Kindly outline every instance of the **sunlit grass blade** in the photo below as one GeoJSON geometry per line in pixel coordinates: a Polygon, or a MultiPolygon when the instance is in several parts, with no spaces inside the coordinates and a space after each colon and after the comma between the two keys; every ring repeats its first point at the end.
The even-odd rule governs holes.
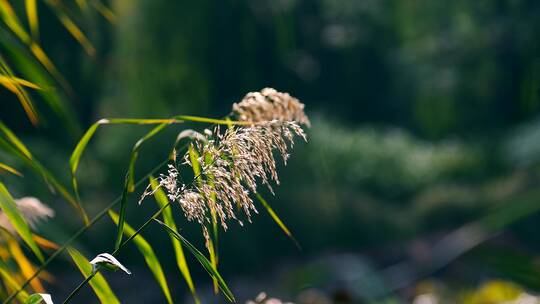
{"type": "Polygon", "coordinates": [[[135,164],[139,154],[139,150],[143,143],[157,134],[161,131],[166,127],[167,127],[168,123],[164,123],[157,126],[150,131],[137,141],[132,150],[130,158],[129,168],[128,177],[129,175],[128,184],[128,191],[133,193],[135,186],[134,188],[135,180],[135,164]]]}
{"type": "Polygon", "coordinates": [[[226,283],[215,267],[212,264],[200,251],[174,229],[173,229],[164,223],[156,219],[153,219],[158,223],[170,234],[176,238],[190,251],[212,278],[216,278],[218,280],[219,286],[226,298],[231,302],[235,302],[234,296],[228,287],[226,283]]]}
{"type": "Polygon", "coordinates": [[[4,86],[13,92],[15,92],[16,87],[14,86],[19,85],[37,90],[41,90],[42,88],[36,84],[26,80],[16,77],[12,77],[4,75],[0,75],[0,84],[4,86]]]}
{"type": "Polygon", "coordinates": [[[255,193],[256,197],[266,210],[271,217],[282,230],[295,244],[298,248],[298,249],[302,249],[299,243],[288,228],[286,226],[267,202],[259,193],[255,193]]]}
{"type": "MultiPolygon", "coordinates": [[[[156,280],[160,286],[168,303],[171,304],[173,302],[167,282],[161,265],[154,251],[149,243],[138,233],[133,239],[134,244],[135,244],[139,251],[143,256],[148,267],[152,272],[156,280]]],[[[126,221],[124,231],[124,232],[128,238],[135,234],[135,231],[126,221]]],[[[119,215],[109,209],[109,215],[115,224],[118,225],[119,221],[119,215]]]]}
{"type": "Polygon", "coordinates": [[[235,125],[250,125],[254,124],[252,122],[244,121],[233,121],[229,119],[216,119],[212,118],[202,117],[187,115],[179,115],[174,118],[186,121],[205,123],[220,125],[228,125],[226,126],[235,125]]]}
{"type": "Polygon", "coordinates": [[[60,10],[56,9],[57,15],[60,21],[68,31],[81,45],[89,56],[95,56],[96,51],[93,45],[87,37],[82,31],[72,20],[72,19],[60,10]]]}
{"type": "Polygon", "coordinates": [[[61,74],[52,61],[45,52],[39,45],[35,43],[30,43],[30,51],[49,73],[60,85],[65,91],[71,95],[73,94],[73,90],[67,81],[62,74],[61,74]]]}
{"type": "Polygon", "coordinates": [[[32,155],[28,149],[24,144],[2,121],[0,121],[0,133],[19,151],[25,156],[28,158],[32,158],[32,155]]]}
{"type": "Polygon", "coordinates": [[[17,175],[22,177],[24,175],[18,171],[10,166],[0,162],[0,171],[2,171],[9,172],[9,173],[17,175]]]}
{"type": "Polygon", "coordinates": [[[119,248],[122,242],[122,237],[124,233],[124,227],[126,215],[126,207],[129,193],[128,192],[128,186],[129,174],[128,172],[128,176],[126,176],[123,190],[120,205],[120,210],[119,223],[117,223],[117,233],[115,241],[115,246],[114,248],[116,252],[119,248]]]}
{"type": "MultiPolygon", "coordinates": [[[[175,253],[177,265],[193,296],[195,303],[201,303],[196,293],[195,285],[194,284],[191,275],[180,240],[169,234],[175,253]]],[[[169,203],[167,197],[165,193],[162,189],[158,189],[158,182],[153,178],[149,178],[152,189],[154,192],[154,197],[159,207],[162,208],[169,203]]],[[[174,220],[172,212],[170,208],[164,208],[162,214],[164,223],[176,231],[176,224],[174,220]]]]}
{"type": "Polygon", "coordinates": [[[53,250],[57,250],[61,247],[59,245],[36,234],[33,234],[32,237],[37,244],[42,248],[45,249],[53,250]]]}
{"type": "Polygon", "coordinates": [[[129,194],[135,190],[135,183],[134,179],[135,171],[135,164],[138,157],[139,150],[143,143],[158,133],[165,128],[169,124],[163,123],[154,128],[144,136],[137,141],[133,148],[131,153],[130,160],[123,190],[120,208],[119,222],[117,225],[117,235],[115,245],[115,251],[118,250],[121,244],[122,240],[125,218],[126,220],[126,212],[127,202],[129,194]]]}
{"type": "Polygon", "coordinates": [[[2,85],[14,93],[21,104],[27,115],[32,124],[36,125],[38,122],[38,114],[36,109],[28,94],[27,93],[19,82],[15,80],[16,78],[5,60],[1,55],[0,58],[0,73],[3,80],[2,85]]]}
{"type": "Polygon", "coordinates": [[[106,6],[99,0],[93,0],[92,2],[92,6],[108,21],[112,24],[116,23],[117,19],[115,14],[106,6]]]}
{"type": "Polygon", "coordinates": [[[15,35],[20,39],[26,43],[30,42],[30,37],[28,33],[27,33],[8,0],[0,0],[0,18],[15,35]]]}
{"type": "MultiPolygon", "coordinates": [[[[219,229],[217,215],[215,207],[214,208],[210,208],[212,231],[212,235],[208,244],[208,249],[211,263],[217,270],[219,261],[219,252],[218,248],[219,240],[219,229]]],[[[192,162],[194,169],[200,173],[196,176],[199,176],[202,180],[202,176],[200,176],[201,166],[199,162],[198,163],[199,156],[198,152],[190,145],[190,159],[192,162]],[[199,169],[195,169],[196,166],[199,169]]],[[[214,178],[211,174],[206,174],[206,178],[208,179],[208,184],[212,187],[214,187],[214,178]]],[[[206,165],[210,165],[214,160],[208,155],[204,155],[204,161],[206,165]]],[[[209,200],[215,206],[216,202],[216,193],[212,192],[210,195],[209,200]]],[[[216,278],[213,279],[214,289],[214,293],[216,294],[219,292],[218,285],[216,278]]]]}
{"type": "MultiPolygon", "coordinates": [[[[217,269],[218,265],[218,254],[217,249],[218,237],[218,233],[217,216],[214,208],[210,208],[211,217],[212,221],[212,236],[207,248],[209,252],[211,264],[217,269]]],[[[200,156],[192,144],[190,144],[188,148],[188,152],[192,166],[192,168],[196,181],[199,185],[202,183],[201,166],[199,160],[200,156]]],[[[218,283],[216,278],[213,278],[214,293],[218,294],[219,290],[218,283]]],[[[208,199],[215,203],[215,195],[213,192],[208,199]]],[[[211,162],[210,158],[207,162],[211,162]]],[[[209,183],[212,184],[211,180],[209,183]]]]}
{"type": "Polygon", "coordinates": [[[7,189],[4,184],[0,182],[0,207],[9,220],[10,222],[21,238],[29,247],[39,260],[43,263],[44,261],[44,257],[39,248],[33,239],[31,231],[26,221],[22,215],[17,207],[16,203],[7,189]]]}
{"type": "MultiPolygon", "coordinates": [[[[86,53],[90,56],[94,56],[96,52],[95,48],[83,31],[73,20],[67,13],[68,13],[62,2],[59,1],[49,0],[44,1],[48,4],[55,13],[62,24],[66,29],[79,43],[84,49],[86,53]]],[[[115,16],[100,2],[96,3],[93,3],[97,11],[103,14],[108,17],[115,16]]],[[[88,1],[84,0],[76,0],[77,4],[82,12],[87,12],[89,7],[88,1]]],[[[97,2],[95,0],[91,2],[97,2]]]]}
{"type": "Polygon", "coordinates": [[[37,0],[25,0],[25,4],[28,22],[30,27],[31,34],[34,41],[38,41],[39,35],[39,23],[38,19],[37,0]]]}
{"type": "MultiPolygon", "coordinates": [[[[111,289],[109,285],[101,273],[98,272],[89,282],[90,285],[101,302],[101,303],[114,304],[119,304],[120,302],[115,295],[111,289]]],[[[76,249],[69,247],[68,251],[72,259],[75,263],[78,268],[85,278],[88,278],[92,273],[92,267],[88,260],[78,251],[76,249]]]]}
{"type": "Polygon", "coordinates": [[[67,101],[62,90],[55,89],[58,83],[55,79],[37,58],[33,54],[27,45],[8,34],[0,28],[0,43],[5,49],[5,60],[9,59],[11,64],[24,79],[37,85],[43,89],[34,91],[41,96],[43,101],[57,114],[61,121],[63,121],[71,134],[69,135],[75,135],[80,131],[80,127],[75,115],[73,113],[73,109],[67,101]]]}
{"type": "Polygon", "coordinates": [[[87,0],[77,0],[75,1],[80,9],[84,11],[85,10],[89,7],[88,6],[87,0]]]}
{"type": "Polygon", "coordinates": [[[58,191],[68,202],[73,207],[78,211],[82,219],[88,224],[88,217],[82,206],[61,183],[57,180],[55,176],[51,173],[39,162],[35,159],[25,145],[15,135],[12,131],[0,121],[0,149],[2,149],[25,162],[28,166],[42,176],[45,181],[52,187],[50,187],[53,191],[58,191]]]}
{"type": "Polygon", "coordinates": [[[174,123],[178,123],[179,121],[175,119],[122,119],[115,118],[111,119],[102,119],[93,124],[85,133],[79,141],[76,146],[70,158],[70,168],[73,175],[77,171],[78,165],[83,154],[89,142],[90,141],[100,125],[109,124],[138,124],[142,125],[155,124],[174,123]]]}
{"type": "Polygon", "coordinates": [[[21,290],[21,285],[14,279],[13,274],[9,268],[5,263],[4,261],[0,259],[0,276],[8,291],[9,292],[15,291],[16,290],[20,290],[16,297],[20,302],[20,303],[24,303],[29,296],[29,295],[25,290],[21,290]]]}
{"type": "Polygon", "coordinates": [[[102,119],[92,125],[85,133],[79,141],[71,155],[70,160],[70,167],[73,177],[77,169],[81,157],[88,143],[93,136],[99,126],[99,125],[103,124],[108,123],[108,120],[102,119]]]}
{"type": "MultiPolygon", "coordinates": [[[[80,160],[89,142],[92,138],[100,125],[111,124],[138,124],[142,125],[159,124],[159,125],[147,134],[140,140],[135,145],[132,151],[132,154],[130,159],[129,172],[134,175],[134,164],[138,154],[138,150],[140,146],[144,141],[158,133],[161,130],[168,124],[181,122],[174,119],[120,119],[102,119],[92,124],[84,134],[77,144],[70,157],[70,167],[72,178],[72,184],[78,201],[78,183],[76,178],[76,174],[80,160]]],[[[131,180],[131,190],[133,192],[133,175],[128,180],[128,185],[130,185],[129,181],[131,180]]]]}
{"type": "MultiPolygon", "coordinates": [[[[35,267],[29,260],[23,252],[17,240],[13,236],[9,235],[6,239],[7,239],[7,246],[10,252],[12,257],[19,267],[23,276],[25,280],[31,277],[35,271],[35,267]]],[[[30,285],[35,292],[44,292],[44,288],[40,281],[37,277],[30,281],[30,285]]]]}

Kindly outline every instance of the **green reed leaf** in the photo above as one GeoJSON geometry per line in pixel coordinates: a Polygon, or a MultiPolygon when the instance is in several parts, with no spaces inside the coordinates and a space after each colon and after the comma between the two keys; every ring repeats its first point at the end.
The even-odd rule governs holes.
{"type": "Polygon", "coordinates": [[[28,166],[36,172],[41,175],[45,182],[49,185],[52,192],[58,191],[68,202],[70,205],[78,211],[85,224],[88,223],[88,217],[82,206],[61,183],[57,180],[55,176],[50,172],[39,162],[35,159],[27,148],[15,135],[12,131],[0,121],[0,148],[23,161],[28,166]]]}
{"type": "Polygon", "coordinates": [[[177,239],[190,251],[212,278],[215,278],[218,282],[220,288],[227,299],[231,302],[235,302],[234,296],[228,287],[226,283],[215,267],[212,264],[200,251],[174,229],[173,229],[164,223],[156,219],[153,219],[158,223],[171,235],[177,239]]]}
{"type": "Polygon", "coordinates": [[[27,292],[26,291],[21,289],[21,285],[14,279],[12,271],[10,269],[6,263],[1,259],[0,260],[0,279],[1,277],[3,283],[8,287],[8,290],[21,290],[18,294],[16,298],[22,303],[23,303],[27,300],[29,296],[27,292]]]}
{"type": "Polygon", "coordinates": [[[26,221],[21,213],[17,207],[16,203],[3,183],[0,182],[0,207],[9,220],[13,227],[17,231],[21,238],[29,247],[39,260],[43,263],[44,261],[44,257],[39,248],[32,237],[31,231],[26,221]]]}
{"type": "Polygon", "coordinates": [[[36,108],[25,89],[23,87],[23,83],[29,86],[33,85],[33,84],[25,80],[15,77],[9,66],[2,56],[0,56],[0,73],[2,81],[0,83],[9,90],[14,93],[21,104],[28,117],[32,124],[37,125],[39,120],[38,115],[36,108]]]}
{"type": "Polygon", "coordinates": [[[37,0],[26,0],[25,3],[26,10],[28,22],[29,24],[31,33],[34,40],[35,41],[37,41],[39,36],[39,26],[38,15],[37,4],[37,0]]]}
{"type": "MultiPolygon", "coordinates": [[[[119,304],[120,302],[114,294],[106,280],[101,273],[98,272],[89,282],[90,286],[94,291],[96,295],[102,303],[113,304],[119,304]]],[[[92,266],[89,262],[80,252],[73,248],[69,246],[68,251],[72,259],[75,263],[78,268],[85,278],[88,278],[92,273],[92,266]]]]}
{"type": "Polygon", "coordinates": [[[3,171],[11,173],[22,177],[23,175],[18,171],[12,167],[3,163],[0,162],[0,171],[3,171]]]}
{"type": "Polygon", "coordinates": [[[118,250],[121,244],[124,231],[124,227],[126,215],[126,207],[129,193],[128,192],[128,188],[129,172],[125,179],[124,188],[122,194],[120,205],[120,211],[119,222],[117,225],[117,232],[115,244],[115,251],[118,250]]]}
{"type": "MultiPolygon", "coordinates": [[[[134,244],[135,244],[139,251],[143,256],[148,267],[152,272],[156,280],[160,286],[167,300],[167,303],[173,303],[169,288],[161,265],[153,249],[149,243],[138,233],[133,239],[134,244]]],[[[124,233],[128,238],[135,234],[135,230],[126,222],[125,225],[124,233]]],[[[115,224],[118,225],[119,221],[119,215],[113,211],[109,209],[109,215],[115,224]]]]}
{"type": "Polygon", "coordinates": [[[30,42],[30,37],[28,33],[27,33],[15,12],[13,8],[7,0],[0,0],[0,18],[15,35],[20,39],[25,42],[30,42]]]}
{"type": "Polygon", "coordinates": [[[129,175],[128,184],[128,191],[133,193],[135,186],[134,188],[135,181],[134,183],[135,177],[135,163],[138,157],[139,150],[143,143],[157,134],[161,131],[168,126],[168,123],[162,123],[154,128],[137,141],[132,150],[129,166],[129,170],[128,177],[129,175]]]}
{"type": "Polygon", "coordinates": [[[295,244],[300,250],[302,248],[301,247],[299,243],[288,228],[287,227],[268,203],[259,193],[255,193],[255,196],[264,207],[268,213],[271,217],[282,230],[295,244]]]}
{"type": "MultiPolygon", "coordinates": [[[[194,285],[181,243],[182,242],[171,235],[169,235],[175,252],[176,259],[177,265],[196,303],[201,303],[196,293],[195,285],[194,285]]],[[[149,178],[152,189],[154,192],[154,197],[159,207],[162,208],[169,203],[167,197],[165,193],[162,189],[158,188],[158,182],[153,178],[151,177],[149,178]]],[[[162,214],[164,223],[176,231],[176,226],[171,209],[169,208],[164,208],[162,214]]]]}

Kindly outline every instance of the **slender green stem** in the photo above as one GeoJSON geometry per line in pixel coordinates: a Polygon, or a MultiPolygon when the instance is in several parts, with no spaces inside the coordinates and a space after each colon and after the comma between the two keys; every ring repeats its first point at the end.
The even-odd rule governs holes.
{"type": "Polygon", "coordinates": [[[96,269],[97,270],[93,272],[74,289],[63,302],[65,304],[69,302],[78,292],[78,291],[96,275],[98,270],[96,269]]]}
{"type": "Polygon", "coordinates": [[[224,119],[217,119],[202,117],[186,115],[178,115],[180,116],[175,116],[174,119],[180,119],[178,120],[197,122],[208,123],[220,125],[252,125],[253,123],[254,122],[246,121],[236,121],[224,119]]]}
{"type": "Polygon", "coordinates": [[[165,209],[171,205],[171,201],[168,201],[168,203],[164,205],[158,210],[142,225],[129,237],[121,244],[119,248],[115,250],[112,254],[113,256],[117,254],[123,247],[138,235],[142,232],[142,230],[162,213],[165,209]]]}

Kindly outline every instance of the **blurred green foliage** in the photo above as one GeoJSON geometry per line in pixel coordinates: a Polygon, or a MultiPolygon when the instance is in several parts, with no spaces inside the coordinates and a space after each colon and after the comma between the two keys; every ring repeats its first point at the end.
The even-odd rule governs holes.
{"type": "MultiPolygon", "coordinates": [[[[418,247],[431,245],[445,233],[504,207],[518,205],[523,196],[534,203],[540,199],[534,191],[539,184],[540,136],[538,116],[540,105],[540,2],[531,0],[430,1],[368,0],[287,0],[221,1],[111,0],[117,21],[111,25],[102,20],[89,19],[95,26],[89,36],[98,50],[95,57],[87,57],[61,26],[47,21],[54,17],[47,12],[42,18],[42,43],[75,90],[75,97],[69,99],[84,127],[102,117],[130,117],[163,118],[178,114],[202,114],[222,118],[245,93],[269,86],[301,98],[314,121],[308,145],[298,145],[275,198],[266,197],[305,249],[300,254],[276,227],[268,230],[272,220],[261,215],[245,229],[234,228],[222,237],[225,274],[265,277],[274,263],[288,259],[303,261],[306,257],[339,251],[363,251],[373,263],[383,268],[402,259],[418,259],[418,247]]],[[[488,277],[504,277],[537,291],[540,287],[519,269],[528,267],[538,274],[538,263],[527,263],[538,258],[538,216],[535,211],[505,226],[504,234],[466,255],[446,270],[434,274],[442,279],[472,286],[488,277]],[[495,262],[484,258],[499,253],[495,262]]],[[[100,209],[111,198],[121,192],[128,154],[134,142],[148,129],[106,128],[99,132],[90,152],[80,164],[81,192],[90,213],[100,209]]],[[[0,108],[3,120],[58,174],[68,181],[67,158],[78,136],[66,137],[56,120],[36,129],[26,122],[14,96],[2,90],[0,108]]],[[[140,150],[140,174],[164,157],[176,133],[171,129],[140,150]]],[[[16,181],[11,183],[14,193],[50,197],[43,185],[16,181]]],[[[101,244],[99,235],[107,233],[106,227],[97,227],[94,237],[86,240],[88,249],[101,244]]],[[[288,291],[293,295],[307,286],[293,279],[288,291]]],[[[141,220],[146,208],[128,214],[136,222],[141,220]]],[[[175,268],[172,258],[164,267],[167,275],[175,268]]],[[[370,285],[385,290],[378,278],[370,285]]],[[[140,263],[135,252],[125,258],[140,263]]],[[[59,210],[59,220],[70,212],[59,210]]]]}

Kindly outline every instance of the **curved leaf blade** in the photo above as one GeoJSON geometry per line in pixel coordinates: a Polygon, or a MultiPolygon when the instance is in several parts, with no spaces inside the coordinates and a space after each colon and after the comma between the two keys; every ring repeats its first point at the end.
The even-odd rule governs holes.
{"type": "Polygon", "coordinates": [[[37,1],[35,0],[26,0],[25,3],[28,22],[30,26],[30,31],[34,40],[37,41],[39,36],[38,12],[37,7],[37,1]]]}
{"type": "Polygon", "coordinates": [[[15,229],[23,240],[29,247],[39,260],[43,263],[44,261],[44,257],[39,248],[33,239],[31,231],[26,221],[20,212],[14,200],[5,186],[1,181],[0,183],[0,207],[6,215],[15,229]]]}
{"type": "Polygon", "coordinates": [[[287,227],[268,203],[259,193],[255,193],[256,197],[266,210],[271,217],[282,230],[295,244],[300,250],[302,248],[301,247],[299,243],[288,228],[287,227]]]}
{"type": "Polygon", "coordinates": [[[173,229],[164,223],[156,219],[153,220],[158,223],[171,235],[177,239],[190,251],[203,267],[210,275],[213,278],[217,280],[220,288],[223,293],[227,299],[231,302],[235,302],[235,298],[222,277],[216,269],[208,259],[194,246],[186,239],[182,236],[174,229],[173,229]]]}
{"type": "MultiPolygon", "coordinates": [[[[98,272],[89,282],[90,285],[96,295],[102,303],[113,304],[120,304],[120,302],[101,273],[98,272]]],[[[69,246],[68,252],[78,268],[85,278],[88,278],[92,273],[92,266],[89,262],[80,252],[73,248],[69,246]]]]}
{"type": "MultiPolygon", "coordinates": [[[[175,254],[177,266],[185,280],[196,303],[200,303],[191,275],[180,240],[177,239],[171,235],[170,236],[171,240],[175,254]]],[[[169,203],[167,197],[165,193],[162,189],[158,188],[158,183],[155,179],[151,177],[150,179],[150,184],[154,193],[154,197],[159,207],[162,208],[169,203]]],[[[176,231],[176,225],[170,208],[164,208],[162,212],[162,216],[165,224],[166,224],[176,231]]]]}
{"type": "Polygon", "coordinates": [[[0,171],[3,171],[8,172],[12,174],[17,175],[21,177],[23,176],[22,173],[21,173],[12,167],[3,163],[0,162],[0,171]]]}
{"type": "MultiPolygon", "coordinates": [[[[160,286],[164,295],[167,300],[167,303],[171,304],[173,302],[163,269],[153,249],[149,243],[139,234],[132,239],[139,251],[143,256],[148,267],[152,272],[156,280],[160,286]]],[[[128,238],[135,234],[135,230],[126,222],[124,232],[128,238]]],[[[119,219],[119,215],[113,211],[109,209],[109,216],[117,226],[118,225],[119,219]]]]}
{"type": "Polygon", "coordinates": [[[124,227],[126,215],[126,208],[128,196],[128,190],[129,172],[127,176],[126,176],[123,190],[120,205],[120,210],[119,221],[117,224],[117,233],[115,241],[115,252],[119,249],[122,242],[122,238],[124,231],[124,227]]]}

